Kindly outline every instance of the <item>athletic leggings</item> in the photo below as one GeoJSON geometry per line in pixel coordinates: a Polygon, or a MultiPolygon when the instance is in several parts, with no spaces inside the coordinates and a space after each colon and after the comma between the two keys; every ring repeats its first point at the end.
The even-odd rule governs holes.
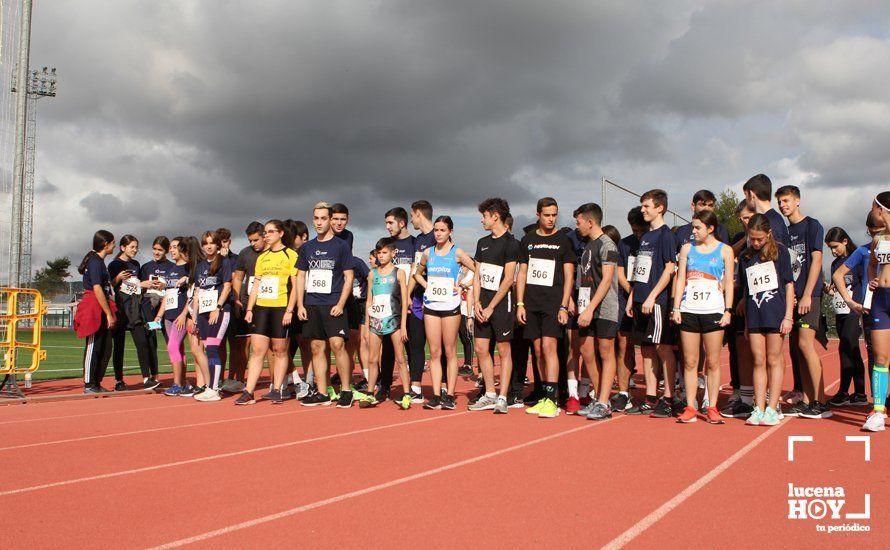
{"type": "Polygon", "coordinates": [[[184,324],[182,330],[177,329],[174,321],[165,320],[165,325],[167,337],[167,350],[171,363],[184,363],[185,359],[185,340],[187,332],[184,324]]]}
{"type": "Polygon", "coordinates": [[[836,315],[836,325],[839,338],[840,376],[839,392],[847,392],[852,381],[855,393],[865,393],[864,371],[865,370],[859,344],[860,330],[860,315],[853,313],[836,315]]]}
{"type": "Polygon", "coordinates": [[[467,324],[468,316],[461,316],[461,323],[459,329],[459,338],[463,347],[464,355],[463,365],[472,365],[473,361],[473,351],[474,353],[473,341],[468,329],[467,324]]]}
{"type": "Polygon", "coordinates": [[[109,362],[112,351],[112,332],[108,329],[107,321],[103,313],[100,326],[95,333],[87,337],[85,342],[84,361],[84,387],[96,387],[100,386],[109,362]]]}
{"type": "Polygon", "coordinates": [[[209,314],[203,314],[199,315],[199,332],[207,357],[209,374],[208,387],[215,390],[219,388],[219,383],[222,372],[222,364],[219,352],[220,343],[225,339],[226,333],[230,318],[230,312],[220,311],[215,325],[209,324],[209,314]]]}

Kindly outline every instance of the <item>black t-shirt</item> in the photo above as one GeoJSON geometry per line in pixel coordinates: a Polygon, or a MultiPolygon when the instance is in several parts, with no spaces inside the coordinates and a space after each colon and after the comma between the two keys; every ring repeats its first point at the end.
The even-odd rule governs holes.
{"type": "Polygon", "coordinates": [[[241,302],[246,306],[249,298],[249,286],[250,278],[255,277],[255,269],[258,257],[263,252],[257,252],[252,246],[248,245],[237,254],[235,262],[233,266],[232,272],[237,271],[242,271],[244,275],[239,293],[241,302]]]}
{"type": "Polygon", "coordinates": [[[335,236],[343,240],[348,244],[350,251],[352,251],[353,247],[354,236],[352,232],[345,228],[342,232],[338,233],[335,232],[335,236]]]}
{"type": "Polygon", "coordinates": [[[478,240],[474,259],[479,265],[481,286],[480,291],[480,303],[485,308],[491,301],[503,281],[504,273],[504,267],[507,263],[519,261],[520,251],[520,243],[510,234],[506,231],[501,237],[495,238],[490,234],[478,240]]]}
{"type": "Polygon", "coordinates": [[[572,243],[563,231],[557,231],[551,235],[545,236],[539,235],[537,231],[531,231],[522,238],[521,242],[519,263],[527,264],[526,285],[524,300],[526,310],[532,312],[549,312],[558,308],[562,302],[564,278],[564,264],[576,264],[577,260],[572,243]]]}
{"type": "MultiPolygon", "coordinates": [[[[124,261],[118,256],[108,264],[108,271],[115,290],[115,296],[119,306],[128,295],[122,291],[122,286],[127,279],[126,278],[114,285],[114,281],[117,276],[124,271],[128,270],[132,272],[132,276],[138,279],[140,271],[140,264],[134,259],[124,261]]],[[[141,288],[137,291],[141,293],[141,288]]]]}

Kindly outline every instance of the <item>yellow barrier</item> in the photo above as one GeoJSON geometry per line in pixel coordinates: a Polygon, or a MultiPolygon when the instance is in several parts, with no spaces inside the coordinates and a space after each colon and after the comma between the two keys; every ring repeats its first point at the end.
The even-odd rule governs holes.
{"type": "Polygon", "coordinates": [[[42,320],[47,311],[39,291],[31,289],[12,288],[4,287],[0,289],[0,298],[5,303],[6,311],[0,311],[0,323],[5,331],[4,337],[0,343],[0,348],[3,352],[4,361],[0,371],[0,375],[12,375],[35,372],[39,367],[41,361],[46,359],[46,351],[41,349],[42,320]],[[23,321],[33,321],[32,342],[22,342],[17,340],[18,324],[23,321]],[[33,297],[33,308],[29,308],[32,313],[19,313],[19,300],[23,297],[33,297]],[[26,365],[19,361],[19,352],[25,352],[32,357],[26,365]]]}

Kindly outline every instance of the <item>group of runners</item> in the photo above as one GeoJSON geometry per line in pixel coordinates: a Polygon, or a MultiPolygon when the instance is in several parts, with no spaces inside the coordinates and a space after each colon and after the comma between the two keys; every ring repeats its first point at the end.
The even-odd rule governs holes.
{"type": "Polygon", "coordinates": [[[667,192],[648,190],[627,217],[632,233],[622,237],[614,226],[604,226],[602,208],[591,202],[574,209],[574,228],[560,228],[558,201],[548,197],[538,200],[535,224],[515,229],[507,200],[489,197],[478,206],[485,234],[472,253],[454,244],[451,217],[434,217],[431,203],[422,200],[385,212],[387,233],[364,258],[354,254],[347,206],[320,202],[312,209],[313,238],[305,222],[284,219],[250,223],[245,230],[249,245],[235,254],[229,229],[210,230],[200,236],[156,237],[152,243],[152,261],[138,265],[139,240],[126,234],[117,248],[113,234],[100,229],[80,266],[85,292],[74,322],[79,335],[85,338],[84,393],[106,392],[101,383],[112,354],[117,390],[127,389],[123,379],[123,352],[127,331],[133,336],[145,388],[204,401],[219,401],[222,393],[236,394],[235,405],[254,405],[264,364],[268,364],[271,386],[261,397],[275,404],[296,398],[305,406],[374,407],[392,398],[400,408],[455,409],[458,377],[476,375],[478,391],[468,399],[468,409],[503,414],[516,407],[541,418],[554,418],[564,411],[598,421],[619,413],[723,424],[726,417],[743,419],[750,425],[775,426],[785,415],[814,419],[831,417],[833,407],[874,407],[862,429],[884,430],[890,343],[890,191],[879,194],[864,213],[869,242],[857,248],[849,232],[835,226],[826,232],[817,220],[801,213],[801,191],[795,186],[774,187],[762,173],[749,179],[735,213],[745,230],[730,236],[715,214],[715,195],[703,189],[692,197],[692,222],[673,229],[666,224],[667,192]],[[826,343],[822,299],[830,300],[840,341],[840,388],[827,397],[817,342],[826,343]],[[159,389],[156,333],[162,332],[173,371],[172,386],[159,389]],[[718,408],[723,345],[729,346],[731,396],[718,408]],[[638,345],[645,389],[641,399],[631,400],[638,345]],[[788,336],[794,388],[782,395],[785,369],[784,339],[788,336]],[[835,257],[829,277],[822,277],[822,254],[826,246],[835,257]],[[185,340],[195,367],[194,382],[187,377],[185,340]],[[859,337],[865,333],[868,370],[860,352],[859,337]],[[464,365],[458,364],[457,340],[464,342],[464,365]],[[424,372],[430,375],[431,394],[423,395],[424,372]],[[865,371],[872,382],[872,404],[866,394],[865,371]],[[401,388],[390,397],[397,366],[401,388]],[[533,384],[526,378],[531,355],[533,384]],[[477,356],[478,372],[472,371],[472,353],[477,356]]]}

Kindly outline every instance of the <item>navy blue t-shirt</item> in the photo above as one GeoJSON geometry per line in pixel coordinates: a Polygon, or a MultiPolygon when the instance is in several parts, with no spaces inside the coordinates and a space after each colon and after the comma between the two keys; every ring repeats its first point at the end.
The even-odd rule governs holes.
{"type": "MultiPolygon", "coordinates": [[[[809,272],[813,252],[823,250],[824,230],[821,224],[809,216],[797,223],[791,224],[788,228],[791,244],[789,248],[792,252],[792,272],[794,277],[795,287],[795,295],[799,298],[803,296],[809,272]],[[796,254],[797,262],[793,260],[796,254]]],[[[817,298],[823,295],[821,261],[819,275],[811,296],[817,298]]]]}
{"type": "Polygon", "coordinates": [[[786,226],[784,217],[774,209],[771,208],[764,213],[770,223],[771,228],[774,238],[781,244],[786,247],[790,247],[791,243],[787,226],[786,226]]]}
{"type": "MultiPolygon", "coordinates": [[[[844,277],[844,284],[848,291],[848,293],[855,301],[857,296],[862,292],[862,280],[857,269],[850,269],[844,277]]],[[[834,258],[831,265],[831,270],[832,278],[837,269],[844,265],[849,256],[834,258]]],[[[840,301],[839,294],[835,291],[839,301],[840,301]]]]}
{"type": "Polygon", "coordinates": [[[356,256],[352,256],[352,268],[354,273],[353,288],[353,296],[356,300],[363,301],[367,299],[367,287],[368,277],[370,270],[367,264],[360,258],[356,256]]]}
{"type": "MultiPolygon", "coordinates": [[[[618,249],[619,253],[618,258],[618,266],[625,268],[625,276],[632,285],[632,274],[628,266],[635,262],[639,247],[640,241],[636,235],[631,234],[619,240],[618,249]]],[[[622,312],[627,301],[629,294],[619,285],[619,302],[622,312]]]]}
{"type": "MultiPolygon", "coordinates": [[[[635,264],[633,280],[633,299],[636,304],[645,302],[663,274],[667,263],[676,261],[676,237],[667,225],[663,225],[657,229],[649,231],[642,236],[635,264]]],[[[654,301],[665,308],[668,304],[671,288],[669,283],[654,301]]]]}
{"type": "MultiPolygon", "coordinates": [[[[199,262],[196,269],[196,288],[204,290],[209,289],[217,289],[218,295],[222,293],[225,283],[231,283],[232,277],[232,273],[230,263],[223,259],[217,272],[213,275],[210,274],[210,262],[206,259],[199,262]]],[[[230,311],[231,307],[230,301],[227,298],[222,311],[230,311]]]]}
{"type": "Polygon", "coordinates": [[[321,243],[317,237],[304,244],[300,247],[297,268],[301,271],[306,272],[304,306],[332,306],[338,303],[343,289],[344,281],[344,270],[352,269],[352,254],[348,245],[344,240],[334,237],[321,243]],[[310,277],[320,282],[318,288],[329,288],[331,292],[308,292],[313,287],[310,283],[310,277]],[[311,270],[317,270],[318,274],[312,275],[311,270]]]}
{"type": "Polygon", "coordinates": [[[865,292],[868,284],[861,284],[867,277],[867,271],[871,255],[871,244],[860,245],[850,256],[846,257],[844,263],[850,270],[855,272],[860,282],[858,289],[853,295],[853,299],[860,304],[864,302],[865,292]]]}
{"type": "MultiPolygon", "coordinates": [[[[686,244],[692,241],[692,223],[690,223],[677,228],[676,237],[678,246],[677,253],[679,254],[680,249],[686,244]]],[[[722,224],[718,224],[715,230],[715,237],[720,241],[727,244],[731,244],[729,238],[727,229],[722,224]]]]}
{"type": "MultiPolygon", "coordinates": [[[[188,282],[178,287],[177,296],[177,303],[175,308],[167,308],[165,303],[164,319],[174,321],[182,312],[187,302],[187,296],[188,282]]],[[[188,264],[179,265],[172,263],[165,276],[167,290],[174,289],[178,280],[188,276],[188,264]]]]}
{"type": "Polygon", "coordinates": [[[790,256],[787,248],[778,243],[778,261],[760,262],[760,253],[756,253],[750,258],[746,258],[744,254],[739,258],[740,284],[740,292],[746,299],[745,313],[747,329],[779,329],[786,313],[786,285],[793,282],[790,256]],[[758,284],[766,284],[775,288],[758,292],[752,296],[749,291],[749,285],[752,281],[758,284]],[[749,273],[749,268],[762,264],[771,264],[772,268],[767,268],[765,273],[749,273]],[[749,282],[749,275],[753,279],[749,282]],[[773,276],[779,281],[774,281],[773,276]]]}
{"type": "Polygon", "coordinates": [[[95,254],[88,260],[87,265],[82,277],[83,289],[93,291],[93,286],[99,284],[107,297],[111,296],[111,279],[109,271],[102,258],[95,254]]]}
{"type": "MultiPolygon", "coordinates": [[[[139,274],[140,281],[155,280],[161,280],[166,281],[169,270],[176,264],[165,258],[159,262],[154,260],[151,260],[142,265],[139,274]]],[[[147,299],[152,293],[159,296],[163,295],[163,291],[153,293],[151,289],[146,289],[143,294],[143,298],[147,299]]]]}

